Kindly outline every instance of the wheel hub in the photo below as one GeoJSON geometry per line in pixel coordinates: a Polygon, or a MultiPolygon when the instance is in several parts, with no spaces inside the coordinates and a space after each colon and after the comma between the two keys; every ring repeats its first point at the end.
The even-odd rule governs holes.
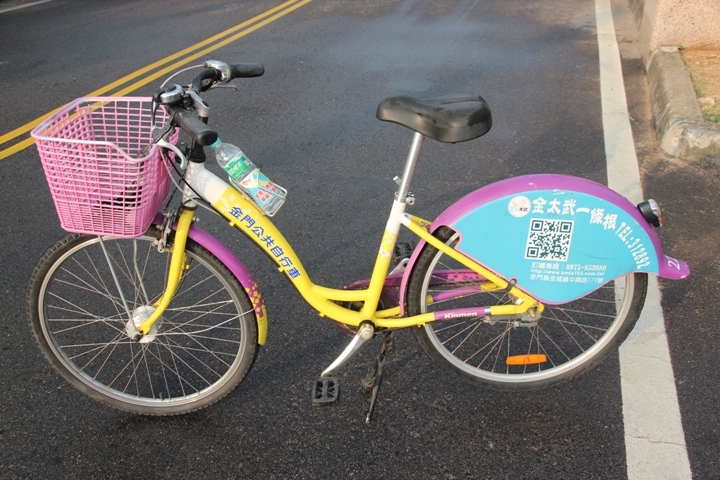
{"type": "MultiPolygon", "coordinates": [[[[133,338],[132,331],[137,329],[141,325],[155,312],[155,307],[148,305],[143,305],[136,308],[133,312],[132,319],[126,323],[126,334],[131,338],[133,338]],[[131,329],[131,325],[134,325],[135,329],[131,329]]],[[[157,335],[159,326],[161,325],[163,319],[161,316],[151,328],[149,332],[140,339],[138,343],[148,343],[154,341],[157,335]]]]}

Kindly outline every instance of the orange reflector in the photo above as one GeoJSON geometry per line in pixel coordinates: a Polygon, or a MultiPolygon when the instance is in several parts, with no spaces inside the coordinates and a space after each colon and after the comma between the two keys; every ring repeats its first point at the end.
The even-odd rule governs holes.
{"type": "Polygon", "coordinates": [[[523,365],[536,364],[543,363],[547,361],[546,355],[542,354],[529,354],[525,355],[519,355],[511,356],[507,357],[506,362],[509,365],[523,365]]]}

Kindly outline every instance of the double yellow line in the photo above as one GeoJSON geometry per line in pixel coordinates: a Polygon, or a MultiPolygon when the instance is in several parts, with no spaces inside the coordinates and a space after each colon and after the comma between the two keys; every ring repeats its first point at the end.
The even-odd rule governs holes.
{"type": "MultiPolygon", "coordinates": [[[[309,3],[312,0],[289,0],[284,3],[231,28],[123,77],[99,89],[84,95],[88,97],[105,95],[124,96],[157,79],[177,70],[181,67],[241,38],[309,3]],[[122,88],[122,86],[139,78],[140,79],[122,88]]],[[[3,145],[27,134],[35,127],[62,107],[60,107],[26,124],[0,136],[0,161],[32,145],[34,141],[30,136],[8,147],[3,149],[3,145]]]]}

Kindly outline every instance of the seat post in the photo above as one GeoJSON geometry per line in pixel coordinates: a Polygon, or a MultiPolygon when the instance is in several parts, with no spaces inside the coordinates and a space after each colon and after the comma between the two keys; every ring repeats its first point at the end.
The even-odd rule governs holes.
{"type": "Polygon", "coordinates": [[[419,157],[423,142],[425,137],[421,134],[415,131],[402,176],[400,180],[399,187],[395,195],[396,200],[404,203],[407,198],[417,162],[419,157]]]}

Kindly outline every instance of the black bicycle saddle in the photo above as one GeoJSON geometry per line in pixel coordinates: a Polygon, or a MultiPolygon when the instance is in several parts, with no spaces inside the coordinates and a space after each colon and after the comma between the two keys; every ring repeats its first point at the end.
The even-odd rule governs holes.
{"type": "Polygon", "coordinates": [[[399,124],[432,139],[446,143],[454,143],[467,141],[480,137],[489,131],[492,125],[492,118],[490,108],[482,97],[460,94],[450,94],[444,96],[429,98],[419,98],[404,96],[389,97],[383,100],[378,107],[376,115],[378,119],[399,124]]]}

